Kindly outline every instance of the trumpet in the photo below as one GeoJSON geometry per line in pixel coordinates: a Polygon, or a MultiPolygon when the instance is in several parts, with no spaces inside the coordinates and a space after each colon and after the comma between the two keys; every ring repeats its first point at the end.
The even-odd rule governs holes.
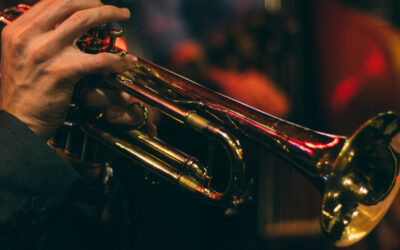
{"type": "MultiPolygon", "coordinates": [[[[63,147],[69,155],[83,159],[93,158],[93,147],[99,144],[104,145],[134,161],[152,172],[209,202],[225,207],[228,215],[240,209],[250,198],[247,188],[245,157],[239,136],[252,140],[289,162],[312,182],[322,195],[321,216],[321,228],[325,235],[337,246],[348,246],[362,239],[377,225],[389,208],[399,189],[400,117],[392,112],[379,114],[366,122],[350,137],[327,134],[312,130],[270,115],[218,93],[139,57],[135,67],[126,72],[105,77],[96,76],[91,80],[117,88],[127,92],[187,127],[191,128],[218,142],[224,149],[229,160],[228,183],[224,190],[217,190],[208,169],[194,157],[186,154],[162,141],[139,130],[123,128],[117,130],[104,127],[99,122],[83,120],[77,114],[80,108],[77,103],[71,103],[68,117],[54,141],[55,146],[63,147]],[[77,142],[76,133],[85,136],[77,142]]],[[[116,23],[93,29],[78,41],[78,46],[87,53],[111,52],[123,55],[128,53],[114,46],[116,39],[122,35],[122,30],[116,23]],[[103,39],[105,33],[110,39],[103,39]]],[[[7,24],[30,7],[25,5],[4,10],[0,15],[0,23],[7,24]]]]}

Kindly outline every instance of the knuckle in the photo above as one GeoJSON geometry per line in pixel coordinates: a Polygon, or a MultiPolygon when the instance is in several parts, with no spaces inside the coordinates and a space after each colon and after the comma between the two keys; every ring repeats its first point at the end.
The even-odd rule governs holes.
{"type": "Polygon", "coordinates": [[[111,13],[115,13],[119,11],[119,8],[115,6],[111,5],[104,5],[103,8],[111,13]]]}
{"type": "Polygon", "coordinates": [[[106,6],[102,6],[100,11],[99,12],[100,17],[105,19],[109,21],[112,19],[121,19],[121,13],[120,8],[117,7],[112,5],[104,5],[106,6]]]}
{"type": "Polygon", "coordinates": [[[94,72],[99,71],[106,70],[108,62],[108,58],[107,58],[102,54],[97,54],[99,55],[92,56],[81,62],[81,68],[82,72],[94,72]]]}
{"type": "Polygon", "coordinates": [[[2,33],[1,31],[2,36],[6,36],[10,34],[11,33],[12,25],[10,24],[8,25],[7,25],[2,29],[2,33]]]}
{"type": "Polygon", "coordinates": [[[69,9],[75,9],[73,10],[80,9],[84,9],[88,8],[97,7],[103,5],[101,1],[102,0],[84,0],[86,1],[78,0],[58,0],[58,4],[62,7],[60,8],[69,9]]]}
{"type": "Polygon", "coordinates": [[[72,7],[72,3],[75,1],[63,0],[58,0],[57,3],[60,7],[61,8],[66,9],[70,9],[72,7]]]}
{"type": "Polygon", "coordinates": [[[4,44],[5,41],[9,39],[11,33],[11,29],[9,24],[8,26],[5,26],[2,31],[1,34],[2,43],[4,44]]]}
{"type": "Polygon", "coordinates": [[[40,45],[42,44],[36,44],[31,50],[31,54],[30,52],[31,57],[30,59],[35,63],[39,64],[45,61],[49,58],[49,53],[45,46],[40,45]]]}
{"type": "Polygon", "coordinates": [[[32,29],[34,27],[39,27],[43,25],[42,19],[41,21],[39,18],[36,18],[32,20],[31,19],[28,25],[24,26],[24,28],[26,31],[27,34],[31,28],[32,29]]]}
{"type": "Polygon", "coordinates": [[[2,34],[2,38],[4,42],[3,44],[7,44],[10,49],[14,49],[17,50],[22,49],[22,48],[26,42],[25,32],[15,32],[11,30],[5,29],[2,34]]]}
{"type": "Polygon", "coordinates": [[[94,63],[100,68],[106,69],[110,67],[110,65],[113,65],[112,60],[111,54],[105,53],[100,53],[102,54],[98,54],[98,56],[94,63]]]}
{"type": "Polygon", "coordinates": [[[102,0],[92,0],[93,4],[96,6],[101,6],[104,4],[100,1],[102,0]]]}
{"type": "MultiPolygon", "coordinates": [[[[57,72],[59,76],[59,74],[60,74],[57,68],[58,67],[51,66],[47,66],[49,67],[44,67],[41,72],[42,72],[43,75],[48,76],[57,76],[57,72]]],[[[54,79],[58,80],[57,78],[54,79]]]]}
{"type": "Polygon", "coordinates": [[[86,10],[82,10],[74,13],[71,17],[71,21],[78,25],[84,25],[88,23],[90,19],[90,17],[86,10]]]}

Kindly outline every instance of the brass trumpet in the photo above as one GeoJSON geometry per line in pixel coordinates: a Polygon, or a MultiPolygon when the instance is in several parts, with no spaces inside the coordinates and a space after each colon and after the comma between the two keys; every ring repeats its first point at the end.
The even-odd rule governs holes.
{"type": "MultiPolygon", "coordinates": [[[[224,147],[229,159],[229,182],[224,191],[218,191],[213,188],[212,179],[206,168],[198,160],[138,130],[111,131],[94,122],[81,122],[72,115],[79,107],[72,103],[69,117],[62,128],[63,134],[63,147],[72,155],[86,160],[92,148],[90,138],[119,152],[160,176],[192,192],[206,200],[227,207],[227,213],[231,213],[240,208],[249,198],[246,187],[244,155],[238,135],[252,139],[288,161],[309,179],[322,194],[321,219],[322,232],[338,246],[351,245],[366,236],[378,223],[387,211],[396,195],[400,185],[398,179],[399,171],[400,133],[400,117],[392,112],[382,113],[366,122],[349,138],[314,131],[267,114],[213,91],[146,60],[139,58],[137,65],[129,71],[107,77],[95,77],[98,81],[125,91],[162,112],[180,123],[216,140],[224,147]],[[78,130],[84,132],[85,138],[79,145],[79,151],[75,150],[73,135],[78,130]]],[[[104,28],[93,30],[78,41],[79,48],[89,53],[106,52],[125,54],[115,46],[115,39],[121,35],[122,31],[116,24],[104,28]],[[99,32],[109,34],[111,42],[107,42],[99,37],[99,32]]],[[[0,16],[0,23],[8,24],[28,6],[21,5],[4,11],[0,16]]]]}

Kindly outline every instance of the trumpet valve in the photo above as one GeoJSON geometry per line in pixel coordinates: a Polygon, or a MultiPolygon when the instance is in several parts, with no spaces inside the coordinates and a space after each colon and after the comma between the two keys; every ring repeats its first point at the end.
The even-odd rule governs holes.
{"type": "Polygon", "coordinates": [[[123,29],[121,27],[114,25],[109,28],[109,35],[110,39],[109,44],[107,50],[108,51],[112,53],[114,53],[118,52],[118,48],[116,48],[116,40],[121,37],[122,37],[123,33],[123,29]]]}

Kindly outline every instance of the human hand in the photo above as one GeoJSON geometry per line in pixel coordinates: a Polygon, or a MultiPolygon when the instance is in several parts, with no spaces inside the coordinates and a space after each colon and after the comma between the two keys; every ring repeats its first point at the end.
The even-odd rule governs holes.
{"type": "Polygon", "coordinates": [[[144,126],[143,130],[144,130],[151,136],[156,136],[157,130],[156,126],[154,123],[157,119],[158,113],[152,108],[144,104],[136,105],[142,102],[125,92],[119,90],[106,88],[87,88],[82,91],[81,96],[85,106],[90,109],[99,110],[103,112],[105,120],[110,123],[123,125],[127,125],[133,129],[144,126]],[[141,105],[145,106],[147,113],[145,118],[144,110],[141,105]]]}
{"type": "Polygon", "coordinates": [[[75,85],[84,75],[109,72],[122,72],[134,66],[137,60],[135,56],[128,54],[125,58],[109,53],[101,53],[93,55],[84,53],[77,48],[75,41],[91,28],[107,23],[127,20],[130,15],[129,10],[103,5],[100,0],[42,0],[19,18],[5,27],[2,33],[2,55],[0,68],[2,76],[0,108],[10,113],[22,121],[34,132],[45,140],[49,139],[65,118],[67,107],[71,100],[75,85]]]}
{"type": "MultiPolygon", "coordinates": [[[[146,105],[147,115],[144,114],[145,110],[137,103],[141,103],[138,100],[127,93],[119,90],[106,87],[93,87],[82,89],[79,93],[79,107],[88,118],[88,121],[96,122],[97,118],[94,120],[90,119],[98,116],[98,114],[102,113],[101,123],[106,122],[114,124],[118,126],[122,125],[125,127],[117,127],[113,128],[109,127],[110,130],[134,129],[139,127],[151,136],[156,136],[157,129],[154,123],[157,113],[151,108],[146,105]]],[[[86,180],[99,180],[99,176],[106,166],[104,162],[109,162],[118,156],[115,152],[105,147],[98,147],[97,153],[99,157],[86,161],[81,159],[64,147],[62,140],[59,146],[56,140],[50,142],[60,156],[74,168],[86,180]]],[[[71,135],[75,138],[80,138],[81,133],[71,135]]]]}

